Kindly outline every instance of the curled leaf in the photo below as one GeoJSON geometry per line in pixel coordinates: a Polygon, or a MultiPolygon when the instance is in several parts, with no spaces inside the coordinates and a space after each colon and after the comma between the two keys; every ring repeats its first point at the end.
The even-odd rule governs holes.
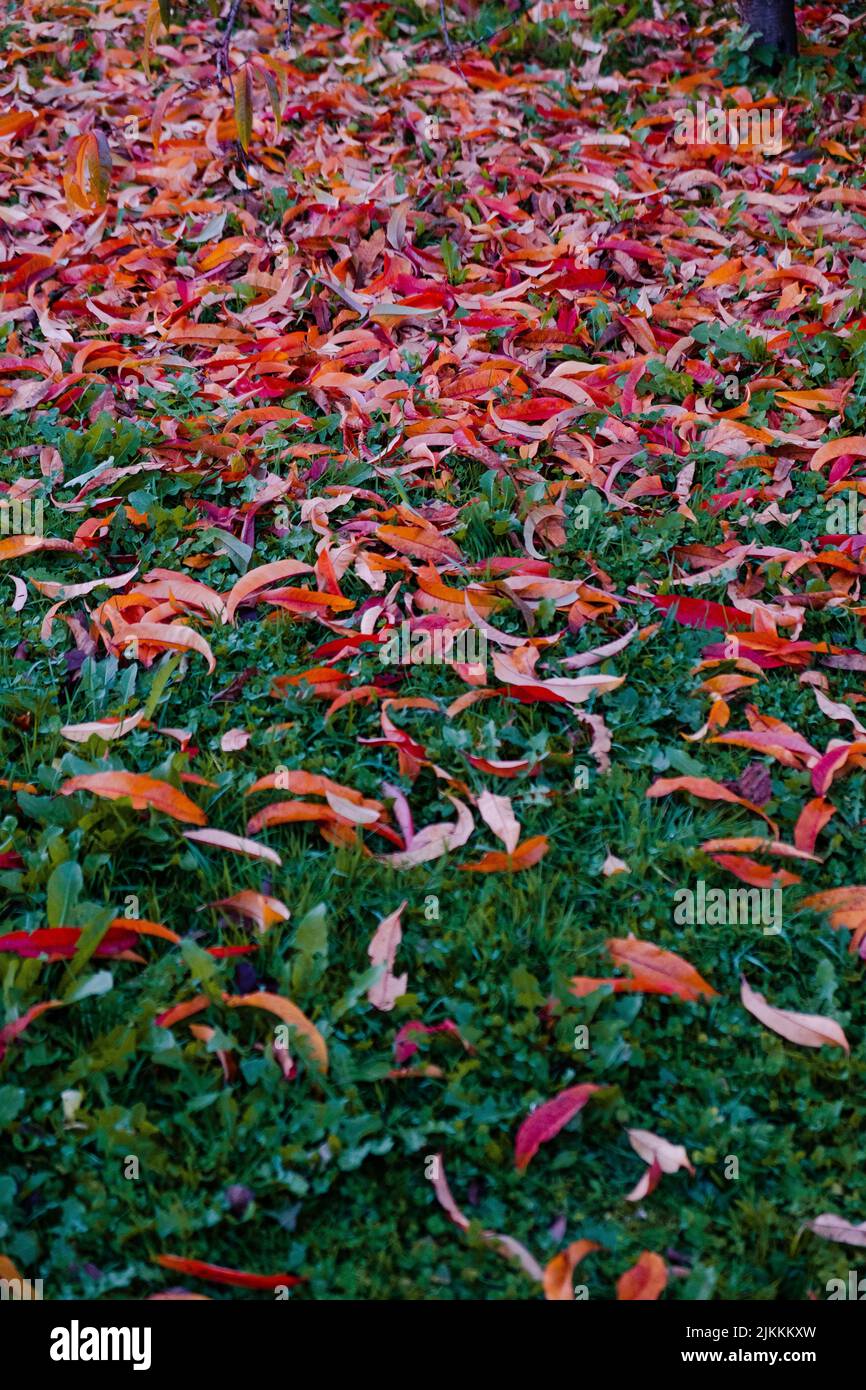
{"type": "Polygon", "coordinates": [[[572,1275],[575,1268],[586,1255],[601,1248],[598,1243],[590,1240],[582,1239],[571,1243],[564,1251],[553,1257],[544,1270],[543,1281],[545,1299],[549,1301],[574,1301],[574,1293],[572,1275]]]}
{"type": "Polygon", "coordinates": [[[316,1063],[322,1072],[328,1072],[328,1052],[326,1043],[318,1029],[294,1003],[280,995],[263,991],[258,993],[235,996],[224,995],[224,1003],[231,1008],[248,1006],[265,1010],[277,1016],[307,1039],[316,1063]]]}

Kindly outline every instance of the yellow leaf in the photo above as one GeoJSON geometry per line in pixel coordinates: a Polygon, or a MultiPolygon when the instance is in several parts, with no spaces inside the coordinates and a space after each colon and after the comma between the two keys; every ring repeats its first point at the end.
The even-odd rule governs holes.
{"type": "Polygon", "coordinates": [[[249,67],[245,66],[233,76],[234,111],[237,136],[243,150],[248,151],[250,144],[252,132],[252,81],[249,67]]]}

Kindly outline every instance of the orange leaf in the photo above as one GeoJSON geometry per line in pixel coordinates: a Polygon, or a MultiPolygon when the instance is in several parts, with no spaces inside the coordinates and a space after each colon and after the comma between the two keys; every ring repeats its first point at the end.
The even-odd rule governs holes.
{"type": "Polygon", "coordinates": [[[788,858],[794,858],[822,862],[813,854],[798,847],[791,846],[781,841],[773,840],[763,836],[746,836],[742,837],[720,837],[703,842],[700,847],[703,852],[710,854],[718,852],[732,852],[737,854],[756,852],[762,852],[788,858]]]}
{"type": "Polygon", "coordinates": [[[109,924],[109,929],[126,930],[141,935],[153,936],[177,944],[182,938],[176,933],[162,924],[145,919],[114,917],[109,924]]]}
{"type": "MultiPolygon", "coordinates": [[[[633,979],[622,977],[609,977],[603,978],[576,976],[570,979],[570,992],[580,999],[587,996],[604,986],[610,986],[614,993],[643,992],[641,986],[633,979]]],[[[667,993],[669,991],[660,989],[654,990],[647,989],[647,992],[667,993]]]]}
{"type": "Polygon", "coordinates": [[[209,1007],[211,1002],[209,996],[200,995],[174,1006],[156,1016],[154,1022],[157,1027],[171,1028],[174,1024],[203,1011],[209,1007]]]}
{"type": "Polygon", "coordinates": [[[801,882],[800,877],[786,870],[762,864],[748,857],[737,854],[714,853],[709,855],[718,866],[730,872],[741,881],[760,889],[784,888],[801,882]]]}
{"type": "Polygon", "coordinates": [[[411,526],[385,526],[377,527],[376,536],[392,549],[415,558],[436,563],[450,560],[459,562],[463,557],[455,544],[433,527],[411,526]]]}
{"type": "Polygon", "coordinates": [[[666,1287],[667,1279],[667,1270],[664,1260],[657,1253],[644,1251],[635,1265],[621,1275],[617,1283],[617,1300],[626,1301],[649,1301],[658,1299],[666,1287]]]}
{"type": "Polygon", "coordinates": [[[546,1267],[544,1273],[543,1284],[545,1299],[549,1301],[574,1301],[574,1292],[571,1277],[576,1266],[588,1254],[601,1248],[597,1242],[582,1239],[572,1243],[562,1252],[553,1257],[546,1267]]]}
{"type": "Polygon", "coordinates": [[[818,471],[827,463],[842,455],[852,455],[858,458],[866,457],[866,436],[861,435],[832,440],[819,448],[813,456],[809,466],[811,471],[818,471]]]}
{"type": "Polygon", "coordinates": [[[616,964],[631,971],[637,988],[642,991],[675,995],[685,1000],[694,1001],[703,995],[711,998],[717,993],[685,959],[648,941],[630,937],[623,939],[609,939],[606,946],[616,964]]]}
{"type": "Polygon", "coordinates": [[[233,624],[235,611],[243,600],[272,583],[302,573],[312,573],[312,567],[293,558],[266,564],[250,571],[238,580],[228,594],[225,606],[225,621],[233,624]]]}
{"type": "Polygon", "coordinates": [[[95,207],[100,208],[105,206],[109,189],[112,164],[110,151],[106,137],[98,130],[87,137],[86,146],[86,164],[89,190],[95,207]]]}
{"type": "Polygon", "coordinates": [[[335,781],[321,774],[311,773],[301,769],[285,769],[266,775],[256,780],[245,792],[245,796],[264,790],[277,789],[290,792],[300,796],[317,795],[324,797],[331,795],[381,813],[385,809],[381,802],[365,797],[355,789],[335,781]]]}
{"type": "Polygon", "coordinates": [[[341,821],[341,817],[328,806],[298,800],[277,802],[270,804],[251,817],[247,826],[247,835],[254,835],[267,826],[292,823],[327,822],[341,821]]]}
{"type": "Polygon", "coordinates": [[[846,910],[861,910],[866,911],[866,886],[856,885],[849,885],[811,895],[800,902],[799,906],[808,908],[814,911],[821,911],[841,909],[846,910]]]}
{"type": "Polygon", "coordinates": [[[16,535],[0,540],[0,561],[17,558],[41,550],[76,552],[78,548],[71,542],[49,537],[42,537],[31,535],[16,535]]]}
{"type": "Polygon", "coordinates": [[[549,848],[547,837],[542,835],[531,838],[523,842],[510,854],[500,851],[487,851],[478,862],[458,865],[461,871],[485,873],[502,872],[515,872],[535,865],[545,856],[549,848]]]}
{"type": "Polygon", "coordinates": [[[79,775],[67,780],[60,788],[61,795],[70,795],[80,791],[89,792],[97,796],[113,800],[129,798],[134,809],[144,809],[149,806],[183,822],[202,826],[206,824],[206,814],[184,794],[166,782],[145,775],[120,771],[100,773],[79,775]]]}
{"type": "Polygon", "coordinates": [[[162,21],[159,0],[150,0],[145,23],[142,57],[144,70],[147,77],[151,77],[149,61],[154,39],[159,29],[162,25],[162,21]]]}
{"type": "Polygon", "coordinates": [[[169,624],[144,621],[133,624],[125,624],[117,631],[117,642],[127,650],[129,642],[139,642],[159,648],[195,651],[204,656],[208,664],[208,668],[211,673],[215,670],[216,662],[208,642],[202,635],[181,623],[169,624]]]}
{"type": "Polygon", "coordinates": [[[262,991],[257,993],[237,996],[223,995],[224,1004],[230,1007],[248,1006],[266,1010],[282,1018],[285,1023],[293,1027],[309,1041],[312,1053],[320,1069],[326,1073],[328,1069],[328,1053],[325,1041],[318,1029],[294,1003],[280,995],[262,991]]]}
{"type": "Polygon", "coordinates": [[[279,899],[251,890],[243,890],[230,897],[214,901],[206,905],[252,921],[263,932],[279,921],[288,921],[291,912],[279,899]]]}
{"type": "Polygon", "coordinates": [[[677,791],[684,791],[706,800],[718,800],[740,805],[756,814],[767,822],[777,839],[779,834],[778,827],[758,806],[733,792],[723,785],[707,777],[682,776],[668,779],[657,779],[646,792],[647,797],[661,797],[677,791]]]}
{"type": "Polygon", "coordinates": [[[20,1017],[4,1025],[0,1032],[0,1061],[2,1061],[9,1044],[22,1034],[36,1018],[49,1009],[63,1006],[63,1000],[50,1000],[32,1006],[20,1017]]]}

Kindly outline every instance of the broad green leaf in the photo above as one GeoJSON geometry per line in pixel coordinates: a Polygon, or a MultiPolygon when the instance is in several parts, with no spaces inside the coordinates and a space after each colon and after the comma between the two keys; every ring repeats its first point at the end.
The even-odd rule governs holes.
{"type": "Polygon", "coordinates": [[[72,860],[66,860],[55,868],[48,881],[46,911],[48,927],[53,927],[73,925],[72,914],[83,887],[83,878],[80,866],[72,860]]]}

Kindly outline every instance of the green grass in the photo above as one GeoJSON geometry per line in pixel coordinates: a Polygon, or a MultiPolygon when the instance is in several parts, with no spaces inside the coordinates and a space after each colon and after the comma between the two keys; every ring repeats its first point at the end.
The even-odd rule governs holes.
{"type": "MultiPolygon", "coordinates": [[[[26,857],[26,870],[2,874],[15,928],[42,926],[47,883],[60,861],[77,861],[85,884],[78,922],[135,894],[139,912],[205,944],[246,942],[250,936],[198,908],[243,887],[266,888],[291,906],[293,923],[272,928],[251,963],[259,980],[290,995],[326,1033],[333,1069],[324,1083],[307,1067],[288,1085],[256,1044],[270,1035],[264,1022],[215,1007],[207,1016],[241,1060],[238,1081],[224,1088],[217,1059],[180,1024],[167,1034],[152,1017],[197,989],[180,948],[145,940],[146,966],[101,960],[113,987],[35,1023],[25,1043],[11,1047],[0,1089],[5,1175],[0,1181],[2,1246],[56,1297],[145,1293],[166,1283],[147,1258],[161,1249],[246,1268],[295,1270],[309,1278],[297,1297],[518,1298],[532,1289],[521,1272],[449,1224],[424,1176],[426,1155],[442,1152],[453,1194],[479,1227],[516,1234],[544,1261],[563,1244],[552,1223],[605,1246],[582,1273],[593,1297],[611,1297],[616,1277],[644,1248],[678,1252],[693,1274],[672,1284],[673,1297],[801,1297],[847,1269],[847,1254],[797,1230],[822,1210],[856,1211],[865,1140],[857,1134],[866,1061],[856,1040],[851,1057],[796,1048],[758,1027],[737,1001],[740,971],[779,1006],[833,1014],[858,1040],[863,1019],[861,962],[846,953],[847,939],[787,902],[783,935],[764,939],[758,927],[674,927],[674,888],[700,878],[726,888],[730,883],[695,847],[710,836],[763,830],[747,812],[680,799],[644,800],[653,777],[703,768],[719,779],[738,776],[750,757],[742,750],[692,748],[679,735],[701,720],[692,671],[709,636],[666,622],[646,643],[634,643],[611,665],[627,682],[602,703],[613,738],[613,770],[600,776],[568,711],[495,698],[454,718],[415,710],[394,716],[477,795],[487,783],[462,754],[544,757],[539,776],[508,783],[527,835],[547,833],[552,850],[539,866],[515,876],[473,877],[455,869],[468,851],[402,874],[321,840],[313,827],[282,827],[264,834],[284,858],[279,870],[189,844],[172,821],[88,797],[52,798],[62,777],[97,767],[100,740],[70,752],[59,725],[128,711],[146,701],[159,674],[92,657],[70,688],[61,652],[33,643],[37,615],[30,604],[12,620],[2,668],[5,775],[34,781],[38,795],[5,793],[2,831],[26,857]],[[647,996],[574,1000],[565,987],[570,974],[610,974],[603,940],[631,931],[685,955],[721,994],[701,1005],[647,996]],[[519,1176],[511,1158],[515,1131],[530,1105],[583,1078],[610,1087],[519,1176]],[[388,1016],[349,994],[364,974],[373,927],[407,897],[398,967],[409,974],[409,993],[388,1016]],[[623,1127],[649,1128],[687,1146],[698,1176],[672,1176],[638,1209],[622,1200],[641,1172],[623,1127]],[[476,1050],[467,1055],[450,1039],[421,1043],[420,1058],[444,1067],[444,1079],[388,1079],[395,1028],[412,1018],[453,1019],[476,1050]],[[606,879],[600,869],[608,850],[627,860],[631,873],[606,879]],[[231,1211],[225,1190],[243,1184],[253,1200],[242,1216],[231,1211]],[[65,1127],[60,1094],[81,1091],[75,1129],[65,1127]],[[327,933],[299,926],[318,903],[326,904],[327,933]],[[573,791],[572,744],[590,785],[573,791]],[[590,1023],[589,1052],[575,1051],[575,1026],[590,1023]],[[124,1178],[126,1156],[139,1157],[140,1179],[124,1178]],[[739,1158],[739,1180],[724,1178],[726,1156],[739,1158]]],[[[191,729],[194,758],[154,731],[135,730],[109,751],[113,764],[174,779],[189,766],[219,789],[188,788],[215,824],[242,834],[248,809],[243,788],[281,764],[324,772],[373,796],[397,776],[395,752],[357,743],[378,732],[375,712],[350,706],[324,725],[324,704],[292,691],[284,701],[270,698],[271,675],[303,669],[314,639],[302,623],[265,624],[257,618],[210,634],[219,672],[211,679],[197,656],[172,674],[152,713],[156,725],[191,729]],[[257,671],[233,704],[212,704],[210,696],[251,665],[257,671]],[[254,731],[243,753],[221,754],[219,735],[235,725],[254,731]]],[[[855,881],[865,845],[862,773],[847,779],[824,868],[806,866],[805,887],[855,881]]],[[[623,518],[578,538],[610,573],[618,593],[640,569],[660,579],[669,561],[623,518]]],[[[774,672],[759,688],[758,706],[819,738],[835,734],[794,674],[774,672]]],[[[6,1008],[66,993],[67,965],[3,959],[6,1008]]],[[[808,791],[806,775],[773,767],[773,814],[787,839],[808,791]]],[[[451,700],[462,687],[450,673],[412,670],[400,692],[451,700]]],[[[430,821],[448,815],[431,773],[423,772],[410,797],[430,821]]],[[[814,614],[812,635],[857,642],[854,626],[814,614]]],[[[207,962],[219,989],[235,990],[235,961],[207,962]]],[[[208,569],[208,582],[226,589],[234,577],[228,560],[208,569]]],[[[376,653],[357,662],[357,684],[376,673],[376,653]]],[[[63,556],[63,577],[80,579],[90,567],[63,556]]],[[[53,556],[31,570],[56,578],[61,568],[53,556]]],[[[154,493],[174,485],[152,474],[154,493]]],[[[120,555],[139,542],[120,536],[120,555]]]]}

